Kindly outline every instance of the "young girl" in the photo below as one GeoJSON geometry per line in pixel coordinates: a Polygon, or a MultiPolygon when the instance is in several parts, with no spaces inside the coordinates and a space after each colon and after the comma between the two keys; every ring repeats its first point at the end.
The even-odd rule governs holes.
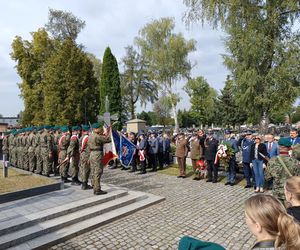
{"type": "Polygon", "coordinates": [[[283,205],[279,200],[272,196],[268,195],[258,194],[247,199],[245,203],[245,217],[246,223],[251,233],[255,236],[257,240],[256,244],[251,249],[277,249],[296,250],[300,249],[300,227],[298,223],[294,220],[292,216],[288,215],[283,205]]]}
{"type": "Polygon", "coordinates": [[[289,177],[286,182],[284,188],[286,200],[291,206],[287,208],[287,213],[294,217],[299,223],[300,221],[300,176],[291,176],[293,177],[289,177]]]}

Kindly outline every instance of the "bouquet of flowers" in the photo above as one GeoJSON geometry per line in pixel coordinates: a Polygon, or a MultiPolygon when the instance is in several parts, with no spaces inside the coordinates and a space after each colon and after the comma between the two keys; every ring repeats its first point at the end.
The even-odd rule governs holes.
{"type": "Polygon", "coordinates": [[[229,162],[230,158],[234,155],[234,151],[230,143],[226,142],[224,142],[218,146],[217,155],[216,153],[215,162],[213,163],[217,164],[219,161],[221,166],[222,165],[223,165],[225,169],[225,171],[227,171],[229,166],[229,162]]]}
{"type": "Polygon", "coordinates": [[[204,160],[201,159],[196,162],[196,167],[197,167],[195,171],[196,176],[197,175],[200,175],[201,171],[205,170],[206,168],[204,160]]]}

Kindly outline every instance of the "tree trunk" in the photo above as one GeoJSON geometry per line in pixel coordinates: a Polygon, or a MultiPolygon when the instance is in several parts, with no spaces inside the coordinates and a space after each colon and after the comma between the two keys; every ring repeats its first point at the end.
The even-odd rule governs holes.
{"type": "Polygon", "coordinates": [[[179,131],[178,119],[177,114],[176,103],[175,105],[172,101],[171,103],[172,109],[174,118],[175,126],[175,133],[178,133],[179,131]]]}

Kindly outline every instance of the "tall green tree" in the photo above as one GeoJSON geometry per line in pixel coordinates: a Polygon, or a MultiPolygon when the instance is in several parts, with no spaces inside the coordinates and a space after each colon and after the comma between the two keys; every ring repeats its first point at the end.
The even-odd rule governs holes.
{"type": "Polygon", "coordinates": [[[152,78],[159,84],[161,89],[166,92],[171,103],[175,125],[175,130],[178,131],[177,106],[179,99],[178,93],[174,92],[174,87],[177,81],[184,78],[188,78],[191,70],[191,64],[187,57],[189,53],[195,50],[195,40],[186,40],[181,33],[174,33],[175,24],[173,18],[160,18],[162,19],[152,21],[146,25],[139,31],[139,35],[136,39],[136,43],[141,50],[142,56],[146,59],[149,64],[149,68],[152,74],[152,78]]]}
{"type": "MultiPolygon", "coordinates": [[[[198,125],[208,125],[215,122],[213,121],[214,115],[215,103],[217,96],[217,91],[209,85],[207,81],[201,76],[193,79],[190,79],[184,87],[184,89],[190,97],[191,107],[190,112],[193,117],[198,123],[198,125]]],[[[221,118],[219,116],[218,120],[221,118]]]]}
{"type": "Polygon", "coordinates": [[[12,43],[12,49],[11,58],[17,62],[16,68],[21,80],[19,86],[21,93],[20,95],[24,102],[25,109],[22,116],[21,122],[23,125],[38,124],[42,124],[45,117],[44,106],[44,95],[42,82],[47,62],[55,51],[56,43],[50,39],[45,29],[40,29],[36,32],[31,33],[32,37],[32,41],[24,40],[21,37],[17,36],[12,43]]]}
{"type": "Polygon", "coordinates": [[[99,105],[99,84],[97,80],[94,76],[93,65],[88,57],[75,43],[72,39],[67,38],[59,47],[57,51],[48,61],[43,80],[44,96],[45,121],[50,124],[74,124],[92,122],[96,121],[96,117],[98,113],[99,105]]]}
{"type": "Polygon", "coordinates": [[[157,120],[157,118],[154,112],[152,111],[147,111],[149,112],[143,111],[141,113],[137,114],[137,118],[146,121],[146,125],[149,126],[151,126],[158,123],[157,120]]]}
{"type": "Polygon", "coordinates": [[[115,57],[112,53],[109,47],[107,47],[104,54],[103,59],[100,86],[100,114],[103,114],[105,111],[105,99],[107,95],[110,106],[110,113],[118,115],[120,122],[122,117],[122,101],[121,97],[120,76],[117,61],[115,57]]]}
{"type": "Polygon", "coordinates": [[[226,66],[230,69],[237,91],[237,101],[246,108],[249,117],[254,122],[261,120],[268,120],[271,114],[284,110],[288,110],[299,94],[300,72],[299,55],[300,57],[300,47],[299,30],[294,25],[295,20],[299,19],[300,11],[300,2],[292,0],[276,0],[240,1],[230,0],[226,2],[218,0],[183,0],[188,8],[186,15],[187,21],[208,21],[216,26],[220,25],[228,34],[225,44],[229,54],[224,57],[226,66]]]}
{"type": "Polygon", "coordinates": [[[77,37],[80,32],[85,26],[85,21],[83,21],[77,17],[72,14],[71,12],[61,11],[62,10],[49,9],[48,20],[48,22],[45,26],[47,31],[49,31],[55,39],[62,40],[66,40],[64,39],[69,38],[75,41],[77,37]]]}
{"type": "Polygon", "coordinates": [[[131,116],[131,120],[135,118],[135,114],[136,104],[139,101],[142,106],[145,106],[147,102],[155,103],[153,102],[158,99],[158,91],[157,84],[152,79],[149,71],[149,67],[145,59],[131,46],[125,47],[126,55],[122,59],[124,70],[122,74],[121,80],[122,98],[126,98],[131,116]]]}
{"type": "Polygon", "coordinates": [[[164,126],[168,125],[169,118],[171,118],[171,114],[170,116],[171,110],[171,104],[169,98],[167,98],[164,94],[154,103],[153,110],[156,115],[157,119],[157,120],[159,124],[164,126]]]}
{"type": "Polygon", "coordinates": [[[218,96],[218,101],[216,107],[219,111],[220,117],[220,124],[224,126],[231,126],[240,125],[244,123],[247,119],[247,114],[243,107],[241,105],[237,104],[235,93],[236,93],[235,89],[233,85],[233,81],[228,77],[225,83],[225,87],[221,90],[221,94],[222,95],[218,96]]]}
{"type": "Polygon", "coordinates": [[[191,111],[184,110],[180,110],[179,108],[178,112],[178,116],[179,126],[185,128],[190,128],[194,125],[199,125],[199,121],[197,121],[193,115],[192,116],[191,111]]]}

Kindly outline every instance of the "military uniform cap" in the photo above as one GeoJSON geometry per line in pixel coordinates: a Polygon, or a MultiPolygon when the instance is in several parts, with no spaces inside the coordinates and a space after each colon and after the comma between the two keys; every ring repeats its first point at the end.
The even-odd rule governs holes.
{"type": "Polygon", "coordinates": [[[92,128],[95,129],[100,128],[101,124],[100,126],[100,123],[94,123],[93,125],[92,123],[92,128]]]}
{"type": "Polygon", "coordinates": [[[278,142],[278,145],[286,147],[291,147],[292,146],[292,142],[288,139],[290,138],[282,137],[284,138],[280,138],[278,142]]]}
{"type": "Polygon", "coordinates": [[[249,129],[248,132],[247,130],[245,134],[248,135],[252,135],[252,133],[249,129]]]}
{"type": "Polygon", "coordinates": [[[62,132],[67,132],[69,130],[67,126],[62,126],[61,129],[62,132]]]}
{"type": "Polygon", "coordinates": [[[48,129],[46,130],[51,129],[51,126],[50,125],[46,125],[45,124],[44,129],[48,129]]]}
{"type": "Polygon", "coordinates": [[[72,129],[72,131],[76,131],[80,130],[80,127],[78,126],[73,126],[72,129]]]}
{"type": "Polygon", "coordinates": [[[81,127],[83,131],[88,131],[89,130],[89,126],[87,125],[82,125],[81,127]]]}

